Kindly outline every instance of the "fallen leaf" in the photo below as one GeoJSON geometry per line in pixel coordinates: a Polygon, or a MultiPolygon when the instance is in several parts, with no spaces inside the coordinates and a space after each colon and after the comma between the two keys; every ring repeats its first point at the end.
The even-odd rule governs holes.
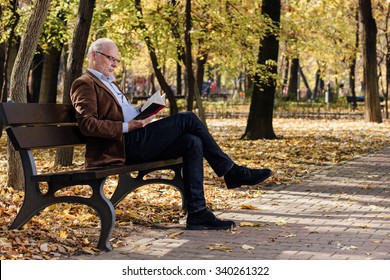
{"type": "Polygon", "coordinates": [[[242,227],[261,227],[266,225],[262,223],[243,222],[240,222],[239,226],[242,227]]]}
{"type": "Polygon", "coordinates": [[[278,220],[278,222],[277,220],[275,224],[278,226],[282,226],[287,225],[287,221],[283,220],[278,220]]]}
{"type": "Polygon", "coordinates": [[[66,231],[62,230],[58,233],[58,237],[62,238],[63,239],[67,239],[68,237],[68,233],[66,231]]]}
{"type": "Polygon", "coordinates": [[[215,244],[209,245],[207,248],[211,251],[217,250],[220,251],[224,251],[229,253],[232,252],[232,249],[229,247],[222,244],[217,243],[215,244]]]}
{"type": "Polygon", "coordinates": [[[48,252],[49,250],[49,248],[48,243],[44,243],[40,245],[40,250],[43,252],[48,252]]]}
{"type": "Polygon", "coordinates": [[[368,185],[366,186],[361,186],[358,188],[363,189],[371,189],[374,187],[372,186],[368,185]]]}
{"type": "Polygon", "coordinates": [[[176,238],[184,233],[184,231],[177,231],[179,232],[175,232],[168,235],[170,238],[176,238]]]}
{"type": "Polygon", "coordinates": [[[91,255],[95,255],[97,253],[95,249],[91,247],[83,247],[83,252],[91,255]]]}
{"type": "Polygon", "coordinates": [[[360,226],[356,226],[359,228],[366,229],[371,227],[368,225],[362,225],[360,226]]]}
{"type": "Polygon", "coordinates": [[[290,233],[288,234],[280,234],[279,237],[283,237],[288,238],[297,236],[294,234],[290,233]]]}
{"type": "Polygon", "coordinates": [[[60,245],[58,245],[57,248],[60,253],[66,253],[67,249],[66,251],[66,248],[60,245]]]}
{"type": "Polygon", "coordinates": [[[247,250],[254,250],[255,248],[255,247],[244,244],[243,246],[242,244],[242,249],[247,250]]]}
{"type": "Polygon", "coordinates": [[[250,204],[244,204],[240,206],[240,209],[244,209],[253,210],[259,209],[257,207],[250,204]]]}

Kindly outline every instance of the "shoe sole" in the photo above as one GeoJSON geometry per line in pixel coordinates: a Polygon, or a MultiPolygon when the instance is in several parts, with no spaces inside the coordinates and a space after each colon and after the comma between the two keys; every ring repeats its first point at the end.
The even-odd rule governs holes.
{"type": "MultiPolygon", "coordinates": [[[[257,181],[256,181],[252,184],[250,185],[256,185],[264,181],[270,177],[271,177],[273,173],[272,174],[272,170],[271,172],[257,181]]],[[[246,184],[236,184],[238,185],[232,184],[228,185],[226,184],[228,189],[232,189],[241,187],[242,186],[246,184]]]]}
{"type": "Polygon", "coordinates": [[[187,225],[186,228],[186,230],[228,230],[233,228],[236,226],[222,227],[210,227],[202,225],[187,225]]]}

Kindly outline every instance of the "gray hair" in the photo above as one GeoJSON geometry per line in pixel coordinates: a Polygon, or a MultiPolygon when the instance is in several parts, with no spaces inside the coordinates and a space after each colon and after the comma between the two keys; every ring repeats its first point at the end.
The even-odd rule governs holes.
{"type": "Polygon", "coordinates": [[[106,38],[100,38],[93,42],[92,42],[88,50],[87,56],[89,60],[91,57],[91,55],[93,51],[97,51],[101,50],[104,45],[109,43],[111,44],[115,44],[113,40],[106,38]]]}

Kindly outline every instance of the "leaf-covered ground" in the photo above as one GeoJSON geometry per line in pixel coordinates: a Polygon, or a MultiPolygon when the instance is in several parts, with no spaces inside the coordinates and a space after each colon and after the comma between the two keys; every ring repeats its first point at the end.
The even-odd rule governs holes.
{"type": "MultiPolygon", "coordinates": [[[[242,202],[244,198],[261,197],[263,190],[274,185],[287,185],[304,180],[305,175],[319,169],[383,147],[390,144],[390,125],[388,121],[383,124],[371,124],[358,120],[314,120],[292,119],[274,119],[274,129],[279,139],[273,140],[244,141],[239,140],[245,130],[246,119],[218,119],[208,121],[209,128],[219,144],[237,163],[253,167],[271,168],[274,172],[274,176],[258,187],[246,187],[236,190],[227,190],[222,179],[217,177],[205,162],[205,190],[208,205],[213,209],[247,208],[242,202]]],[[[91,208],[81,205],[59,204],[48,207],[26,224],[22,230],[9,230],[8,227],[17,213],[23,199],[23,192],[16,191],[7,185],[6,175],[7,165],[6,138],[4,134],[0,141],[0,259],[55,259],[62,256],[82,253],[93,254],[97,253],[95,247],[99,232],[99,220],[91,208]]],[[[184,215],[181,210],[181,198],[178,192],[171,187],[156,185],[141,188],[127,197],[116,209],[117,221],[111,242],[114,247],[124,246],[124,238],[146,236],[151,225],[169,225],[183,222],[184,215]]],[[[48,172],[53,170],[54,150],[36,153],[38,172],[48,172]]],[[[77,186],[64,190],[60,195],[75,194],[87,197],[91,192],[87,186],[77,186]]],[[[105,187],[107,197],[112,194],[117,180],[115,176],[109,178],[105,187]]],[[[74,169],[83,165],[83,150],[79,149],[75,151],[74,169]]],[[[42,186],[43,192],[46,186],[42,186]]]]}

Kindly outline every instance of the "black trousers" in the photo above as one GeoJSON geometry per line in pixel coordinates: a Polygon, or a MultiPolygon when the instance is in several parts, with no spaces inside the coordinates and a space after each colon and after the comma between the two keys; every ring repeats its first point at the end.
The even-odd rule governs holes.
{"type": "Polygon", "coordinates": [[[205,158],[217,175],[222,177],[233,165],[233,161],[221,149],[196,115],[190,112],[183,112],[151,123],[143,128],[125,134],[126,154],[127,163],[134,163],[183,157],[183,177],[185,189],[185,197],[188,203],[187,207],[187,211],[191,213],[204,209],[206,206],[204,195],[203,180],[204,173],[203,166],[203,158],[205,158]]]}

